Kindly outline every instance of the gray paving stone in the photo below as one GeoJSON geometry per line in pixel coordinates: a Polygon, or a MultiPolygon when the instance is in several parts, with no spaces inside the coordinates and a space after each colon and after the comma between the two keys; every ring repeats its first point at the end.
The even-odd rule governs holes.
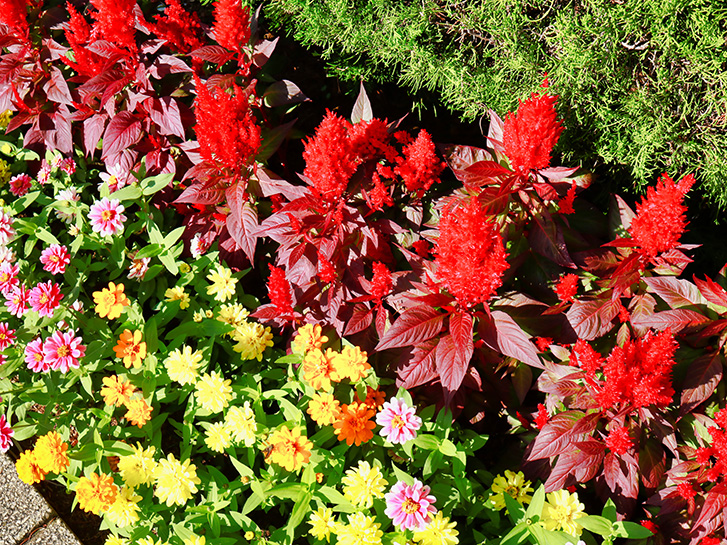
{"type": "Polygon", "coordinates": [[[4,454],[0,453],[0,545],[14,545],[27,537],[33,529],[52,518],[55,514],[39,493],[32,487],[22,482],[18,477],[12,460],[4,454]]]}
{"type": "Polygon", "coordinates": [[[60,518],[55,518],[47,524],[47,526],[38,530],[32,536],[24,545],[80,545],[79,541],[60,518]]]}

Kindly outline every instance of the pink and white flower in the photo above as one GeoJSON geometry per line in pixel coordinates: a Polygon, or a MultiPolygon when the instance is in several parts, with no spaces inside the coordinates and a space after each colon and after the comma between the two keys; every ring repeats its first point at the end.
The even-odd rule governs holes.
{"type": "Polygon", "coordinates": [[[24,350],[25,357],[25,361],[29,369],[37,373],[50,371],[50,365],[45,361],[44,344],[41,338],[37,338],[27,344],[24,350]]]}
{"type": "Polygon", "coordinates": [[[76,164],[72,158],[64,158],[60,164],[60,169],[64,172],[68,174],[69,176],[74,174],[76,169],[76,164]]]}
{"type": "Polygon", "coordinates": [[[382,408],[376,416],[376,422],[383,428],[378,432],[390,442],[394,444],[402,444],[417,437],[417,430],[422,426],[422,421],[420,417],[416,416],[416,407],[408,407],[404,399],[394,397],[389,401],[384,403],[382,408]]]}
{"type": "Polygon", "coordinates": [[[15,234],[15,229],[12,227],[13,223],[13,218],[4,212],[0,212],[0,245],[6,245],[15,234]]]}
{"type": "Polygon", "coordinates": [[[30,292],[26,288],[24,284],[13,287],[13,289],[9,293],[5,295],[6,299],[6,306],[11,315],[18,317],[22,317],[28,310],[29,296],[30,292]]]}
{"type": "Polygon", "coordinates": [[[142,280],[149,268],[150,258],[146,257],[148,258],[133,259],[129,267],[129,271],[127,277],[130,279],[135,279],[142,280]]]}
{"type": "Polygon", "coordinates": [[[12,249],[4,245],[0,245],[0,263],[6,262],[11,263],[15,261],[15,255],[12,249]]]}
{"type": "Polygon", "coordinates": [[[200,233],[196,233],[193,237],[190,242],[190,251],[193,257],[196,259],[198,258],[206,252],[209,246],[202,238],[200,233]]]}
{"type": "Polygon", "coordinates": [[[28,300],[33,310],[39,313],[40,316],[52,316],[55,310],[59,305],[61,300],[64,296],[61,293],[59,285],[50,281],[44,283],[40,283],[30,290],[28,300]]]}
{"type": "Polygon", "coordinates": [[[15,431],[10,427],[4,415],[0,415],[0,453],[4,453],[8,451],[11,445],[11,439],[15,431]]]}
{"type": "Polygon", "coordinates": [[[45,185],[50,180],[50,176],[52,168],[44,158],[41,163],[41,167],[37,175],[37,180],[41,185],[45,185]]]}
{"type": "Polygon", "coordinates": [[[103,183],[107,183],[110,193],[117,191],[129,184],[130,173],[118,164],[114,164],[107,167],[107,172],[100,173],[99,175],[103,182],[99,185],[99,189],[102,187],[103,183]]]}
{"type": "Polygon", "coordinates": [[[56,154],[52,157],[50,165],[52,169],[59,168],[61,166],[63,159],[62,155],[58,154],[56,154]]]}
{"type": "Polygon", "coordinates": [[[15,329],[10,329],[8,322],[0,322],[0,351],[5,349],[15,343],[16,339],[15,333],[15,329]]]}
{"type": "Polygon", "coordinates": [[[74,331],[66,332],[56,331],[46,340],[43,346],[44,360],[52,370],[59,370],[64,373],[68,371],[71,367],[75,368],[79,368],[79,358],[84,356],[86,347],[81,344],[83,338],[75,337],[74,331]]]}
{"type": "Polygon", "coordinates": [[[436,514],[437,510],[433,505],[436,500],[434,496],[429,494],[430,488],[416,479],[412,486],[407,485],[402,481],[398,481],[385,496],[387,507],[384,513],[391,518],[394,524],[402,529],[422,530],[432,519],[431,515],[436,514]]]}
{"type": "Polygon", "coordinates": [[[12,177],[9,182],[9,188],[11,193],[17,197],[20,197],[26,194],[30,188],[32,184],[32,179],[28,174],[22,173],[12,177]]]}
{"type": "Polygon", "coordinates": [[[53,274],[64,274],[66,267],[70,262],[70,256],[66,246],[57,244],[52,244],[41,253],[40,260],[44,266],[43,269],[53,274]]]}
{"type": "Polygon", "coordinates": [[[125,207],[121,205],[119,200],[115,199],[110,200],[105,197],[91,205],[88,217],[90,218],[92,230],[99,233],[103,236],[116,234],[123,230],[123,222],[127,219],[123,214],[125,207]]]}
{"type": "Polygon", "coordinates": [[[7,298],[9,293],[11,293],[19,283],[18,275],[19,271],[19,265],[13,265],[9,262],[5,261],[5,262],[0,263],[0,292],[7,298]]]}

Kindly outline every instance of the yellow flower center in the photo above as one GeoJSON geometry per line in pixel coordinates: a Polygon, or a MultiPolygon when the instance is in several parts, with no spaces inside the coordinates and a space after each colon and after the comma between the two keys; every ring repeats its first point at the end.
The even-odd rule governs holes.
{"type": "Polygon", "coordinates": [[[392,418],[391,423],[391,427],[396,429],[400,429],[404,428],[406,424],[402,418],[398,415],[396,415],[392,418]]]}
{"type": "Polygon", "coordinates": [[[47,303],[49,301],[49,297],[46,293],[41,294],[41,295],[39,299],[39,303],[42,305],[47,303]]]}
{"type": "Polygon", "coordinates": [[[60,260],[59,256],[55,255],[51,255],[48,260],[54,263],[58,263],[60,260]]]}
{"type": "Polygon", "coordinates": [[[402,511],[407,514],[412,514],[417,512],[420,508],[419,504],[412,499],[408,497],[402,504],[402,511]]]}
{"type": "Polygon", "coordinates": [[[66,345],[61,345],[63,346],[58,347],[57,352],[58,357],[65,357],[69,355],[71,351],[70,352],[70,348],[66,345]]]}
{"type": "Polygon", "coordinates": [[[116,215],[115,211],[111,210],[105,210],[101,213],[101,217],[103,221],[107,221],[112,220],[115,216],[116,215]]]}

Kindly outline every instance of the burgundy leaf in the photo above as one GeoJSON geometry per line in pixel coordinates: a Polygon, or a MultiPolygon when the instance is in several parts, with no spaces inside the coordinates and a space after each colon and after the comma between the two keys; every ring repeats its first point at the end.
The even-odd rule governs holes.
{"type": "Polygon", "coordinates": [[[72,105],[73,99],[65,79],[60,71],[57,67],[51,67],[50,72],[50,79],[46,81],[44,88],[47,98],[51,101],[68,105],[72,105]]]}
{"type": "Polygon", "coordinates": [[[102,158],[107,158],[108,156],[116,154],[136,143],[141,135],[141,122],[136,115],[128,111],[122,111],[112,118],[107,127],[103,137],[103,147],[102,158]]]}
{"type": "Polygon", "coordinates": [[[465,168],[468,179],[468,181],[473,182],[477,180],[482,181],[490,181],[494,177],[513,174],[512,172],[495,161],[486,160],[476,162],[465,168]]]}
{"type": "Polygon", "coordinates": [[[344,334],[346,336],[361,332],[370,326],[373,320],[373,311],[363,305],[356,305],[351,316],[347,322],[344,334]]]}
{"type": "Polygon", "coordinates": [[[435,360],[436,369],[445,392],[445,396],[447,403],[459,388],[467,371],[469,364],[469,360],[463,360],[462,355],[456,346],[452,335],[445,335],[440,339],[436,349],[435,360]]]}
{"type": "MultiPolygon", "coordinates": [[[[586,482],[595,476],[600,468],[604,456],[604,452],[590,453],[586,452],[574,446],[572,451],[560,454],[557,461],[544,485],[545,493],[562,489],[569,485],[569,477],[575,478],[576,482],[586,482]]],[[[579,446],[585,443],[578,443],[579,446]]]]}
{"type": "Polygon", "coordinates": [[[700,280],[694,276],[695,283],[700,291],[702,296],[710,302],[718,306],[727,307],[727,291],[721,286],[708,277],[705,277],[704,281],[700,280]]]}
{"type": "Polygon", "coordinates": [[[668,277],[646,277],[642,280],[648,285],[649,291],[658,295],[673,309],[685,306],[706,304],[706,300],[702,297],[697,286],[686,280],[676,278],[668,277]]]}
{"type": "Polygon", "coordinates": [[[666,456],[662,447],[655,439],[648,439],[643,445],[639,452],[639,466],[642,484],[647,488],[654,489],[658,487],[662,481],[662,478],[665,472],[666,456]]]}
{"type": "Polygon", "coordinates": [[[376,312],[375,323],[377,333],[380,338],[385,334],[389,317],[389,313],[387,309],[380,305],[379,306],[376,312]]]}
{"type": "Polygon", "coordinates": [[[423,305],[418,305],[403,312],[380,340],[375,350],[380,351],[392,348],[417,345],[436,336],[442,329],[445,315],[430,307],[423,305]]]}
{"type": "Polygon", "coordinates": [[[437,378],[437,373],[435,365],[435,358],[436,348],[438,343],[438,339],[432,339],[418,345],[412,350],[411,355],[405,358],[402,365],[397,366],[397,386],[409,389],[425,383],[437,378]]]}
{"type": "MultiPolygon", "coordinates": [[[[630,318],[631,321],[635,320],[637,321],[645,317],[653,315],[656,305],[656,301],[653,296],[647,293],[636,295],[631,299],[629,306],[630,318]]],[[[649,328],[633,326],[638,336],[644,336],[649,328]]]]}
{"type": "MultiPolygon", "coordinates": [[[[558,182],[567,178],[579,170],[580,167],[561,167],[551,167],[539,170],[538,173],[546,178],[551,182],[558,182]]],[[[577,177],[580,179],[574,179],[579,186],[583,187],[587,187],[588,183],[588,177],[577,177]]]]}
{"type": "Polygon", "coordinates": [[[197,49],[191,52],[190,55],[195,58],[221,65],[233,58],[233,53],[221,46],[217,45],[208,45],[197,49]]]}
{"type": "Polygon", "coordinates": [[[612,197],[614,201],[611,206],[611,212],[609,215],[609,221],[612,231],[616,230],[620,227],[627,231],[630,228],[631,222],[636,215],[626,202],[619,195],[613,195],[612,197]]]}
{"type": "Polygon", "coordinates": [[[622,497],[632,499],[637,497],[638,491],[637,469],[621,457],[609,451],[604,458],[604,468],[603,475],[606,483],[611,491],[615,494],[622,497]]]}
{"type": "Polygon", "coordinates": [[[293,104],[309,100],[296,84],[287,80],[281,80],[273,83],[266,89],[263,95],[264,104],[270,107],[274,107],[293,104]]]}
{"type": "Polygon", "coordinates": [[[474,350],[473,335],[473,319],[471,314],[467,312],[456,312],[451,315],[449,321],[449,330],[452,337],[455,349],[457,353],[457,358],[468,363],[471,359],[474,350]]]}
{"type": "Polygon", "coordinates": [[[560,266],[574,269],[577,268],[568,251],[563,234],[549,215],[544,213],[534,217],[535,223],[532,227],[529,238],[532,249],[541,255],[549,259],[560,266]]]}
{"type": "Polygon", "coordinates": [[[655,313],[651,316],[647,316],[636,319],[632,319],[633,326],[651,328],[661,331],[669,328],[674,334],[688,327],[694,327],[706,324],[711,320],[709,318],[697,312],[686,309],[679,309],[677,310],[669,310],[655,313]]]}
{"type": "Polygon", "coordinates": [[[225,194],[230,208],[230,213],[227,217],[227,228],[237,244],[243,251],[252,264],[257,240],[256,232],[258,228],[257,210],[250,204],[246,198],[245,188],[243,183],[239,182],[226,190],[225,194]]]}
{"type": "Polygon", "coordinates": [[[192,69],[182,60],[180,58],[168,55],[159,55],[149,70],[149,75],[156,79],[160,79],[169,74],[174,73],[185,73],[192,72],[192,69]]]}
{"type": "Polygon", "coordinates": [[[529,336],[522,329],[509,315],[501,311],[492,311],[492,322],[481,321],[479,331],[484,342],[491,348],[505,355],[516,359],[536,368],[544,368],[537,353],[537,349],[530,340],[529,336]]]}
{"type": "Polygon", "coordinates": [[[151,108],[149,108],[149,115],[152,120],[160,129],[161,134],[168,135],[174,135],[184,139],[185,137],[185,129],[182,121],[179,107],[177,101],[172,97],[163,97],[160,99],[151,99],[151,108]]]}
{"type": "Polygon", "coordinates": [[[83,142],[85,154],[86,156],[93,155],[104,131],[107,118],[106,114],[96,114],[88,118],[83,121],[83,142]]]}
{"type": "Polygon", "coordinates": [[[188,187],[175,199],[174,203],[185,203],[203,205],[210,205],[217,204],[223,201],[225,197],[225,193],[224,186],[216,184],[195,183],[188,187]]]}
{"type": "Polygon", "coordinates": [[[465,170],[466,168],[476,162],[492,160],[492,156],[487,150],[475,147],[462,145],[442,144],[438,147],[448,165],[453,171],[455,175],[460,181],[465,182],[468,176],[465,170]]]}
{"type": "Polygon", "coordinates": [[[256,44],[253,52],[252,61],[255,66],[259,68],[264,66],[274,51],[279,38],[276,37],[274,40],[264,40],[256,44]]]}
{"type": "Polygon", "coordinates": [[[539,432],[532,444],[532,449],[528,456],[528,460],[534,460],[553,457],[573,448],[572,444],[579,436],[573,433],[573,429],[577,423],[585,415],[580,411],[565,411],[552,416],[539,432]]]}
{"type": "Polygon", "coordinates": [[[606,300],[583,301],[575,300],[566,314],[567,319],[580,339],[587,340],[593,340],[602,336],[613,328],[611,321],[618,315],[620,305],[618,301],[608,299],[606,300]]]}
{"type": "Polygon", "coordinates": [[[681,394],[680,415],[684,415],[691,411],[697,406],[709,398],[715,390],[723,375],[723,370],[722,352],[718,351],[701,355],[689,365],[689,371],[686,375],[681,394]]]}
{"type": "Polygon", "coordinates": [[[700,511],[698,519],[692,528],[692,534],[702,526],[707,527],[714,519],[721,515],[722,511],[727,507],[727,483],[722,482],[714,486],[708,491],[703,505],[700,511]]]}

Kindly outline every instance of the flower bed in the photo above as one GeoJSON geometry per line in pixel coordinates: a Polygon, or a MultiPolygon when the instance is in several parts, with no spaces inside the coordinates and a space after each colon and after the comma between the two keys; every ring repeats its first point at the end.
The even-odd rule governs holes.
{"type": "Polygon", "coordinates": [[[218,0],[211,29],[173,0],[145,15],[135,3],[94,0],[87,14],[51,3],[6,2],[0,71],[0,110],[8,130],[0,143],[3,209],[0,215],[0,351],[0,449],[23,445],[15,467],[27,484],[52,479],[75,493],[76,508],[101,516],[109,545],[292,543],[390,544],[523,543],[558,545],[629,538],[654,543],[718,543],[724,534],[723,440],[727,415],[720,402],[727,293],[724,279],[679,279],[694,248],[679,244],[687,225],[683,200],[695,182],[690,174],[677,181],[664,174],[633,211],[619,196],[607,217],[578,195],[593,181],[586,169],[552,166],[552,151],[563,129],[548,80],[502,119],[492,111],[486,148],[434,143],[436,136],[375,117],[363,88],[348,119],[329,111],[303,145],[303,171],[294,182],[276,175],[267,160],[287,164],[284,142],[291,137],[292,112],[307,99],[292,81],[273,81],[265,67],[276,42],[258,37],[257,18],[235,1],[218,0]]]}

